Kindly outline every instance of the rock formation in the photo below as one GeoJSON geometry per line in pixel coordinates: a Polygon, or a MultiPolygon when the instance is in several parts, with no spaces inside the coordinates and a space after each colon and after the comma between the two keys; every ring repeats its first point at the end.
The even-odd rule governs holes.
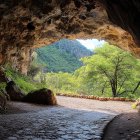
{"type": "Polygon", "coordinates": [[[140,57],[140,49],[137,47],[140,46],[140,26],[140,22],[139,18],[140,12],[140,1],[136,0],[45,0],[5,0],[1,0],[0,3],[0,64],[11,63],[14,68],[26,74],[31,58],[32,49],[36,47],[42,47],[43,45],[47,45],[63,38],[75,39],[78,38],[84,39],[88,38],[92,38],[103,39],[124,49],[129,50],[140,57]],[[125,29],[126,31],[122,30],[125,29]]]}
{"type": "Polygon", "coordinates": [[[24,102],[34,103],[48,105],[57,105],[57,101],[55,96],[53,92],[49,89],[44,88],[42,89],[41,89],[34,91],[28,93],[23,99],[24,102]]]}
{"type": "Polygon", "coordinates": [[[7,94],[10,96],[10,100],[15,101],[21,101],[25,95],[21,90],[16,84],[14,81],[9,81],[6,86],[5,89],[7,94]]]}

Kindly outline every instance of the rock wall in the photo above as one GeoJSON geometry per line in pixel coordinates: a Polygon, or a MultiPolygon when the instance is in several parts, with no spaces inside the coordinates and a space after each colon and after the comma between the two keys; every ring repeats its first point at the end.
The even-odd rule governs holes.
{"type": "Polygon", "coordinates": [[[124,49],[132,51],[135,54],[139,56],[140,55],[138,46],[139,44],[140,23],[138,16],[139,16],[140,2],[137,0],[98,0],[34,0],[0,0],[0,60],[0,64],[11,63],[14,68],[20,71],[25,74],[27,73],[27,70],[31,60],[31,55],[33,48],[39,47],[50,44],[63,38],[75,39],[79,38],[83,39],[92,38],[103,39],[124,49]],[[129,31],[131,35],[127,32],[122,29],[129,31]],[[135,41],[134,44],[133,37],[135,41]]]}
{"type": "Polygon", "coordinates": [[[111,21],[115,24],[130,32],[133,37],[135,41],[139,46],[140,42],[140,17],[139,19],[140,13],[140,1],[138,0],[107,0],[100,0],[104,6],[104,7],[106,10],[110,21],[111,21]]]}

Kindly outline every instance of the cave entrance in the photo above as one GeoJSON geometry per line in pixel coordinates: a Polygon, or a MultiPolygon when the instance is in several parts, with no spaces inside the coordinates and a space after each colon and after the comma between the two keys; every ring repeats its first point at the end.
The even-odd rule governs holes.
{"type": "Polygon", "coordinates": [[[101,96],[102,100],[108,100],[111,96],[111,100],[112,99],[117,96],[117,100],[127,100],[124,98],[133,99],[138,98],[140,91],[139,87],[140,83],[137,77],[139,77],[138,70],[138,66],[140,69],[139,61],[128,52],[124,51],[119,48],[115,46],[111,45],[103,40],[100,41],[96,39],[92,39],[84,40],[80,39],[74,40],[63,39],[59,41],[48,46],[44,46],[35,50],[32,55],[33,59],[28,75],[32,77],[33,81],[38,82],[44,86],[52,89],[55,93],[60,94],[76,96],[96,96],[92,98],[100,99],[101,96]]]}
{"type": "Polygon", "coordinates": [[[72,40],[67,39],[63,39],[59,41],[52,44],[48,46],[44,46],[40,48],[35,49],[35,50],[32,55],[33,61],[32,61],[28,75],[32,77],[32,78],[35,82],[44,83],[51,89],[52,89],[57,93],[61,93],[69,92],[73,94],[75,94],[76,91],[77,93],[77,89],[73,89],[71,92],[70,88],[74,86],[70,83],[70,80],[74,81],[73,77],[74,73],[81,67],[83,66],[83,62],[81,60],[82,58],[92,56],[94,53],[94,49],[98,47],[101,47],[105,42],[104,40],[90,39],[84,40],[80,39],[72,40]]]}

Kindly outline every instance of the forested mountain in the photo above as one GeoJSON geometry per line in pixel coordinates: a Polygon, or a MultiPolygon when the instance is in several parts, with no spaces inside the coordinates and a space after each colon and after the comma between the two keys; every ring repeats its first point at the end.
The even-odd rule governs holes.
{"type": "Polygon", "coordinates": [[[77,69],[82,66],[82,62],[79,59],[83,57],[92,55],[93,53],[85,47],[80,43],[78,41],[74,40],[63,39],[58,42],[55,43],[49,46],[47,46],[40,48],[36,49],[37,57],[34,61],[36,62],[34,63],[42,64],[44,67],[44,71],[49,72],[56,72],[60,71],[65,72],[72,72],[76,70],[77,69]]]}

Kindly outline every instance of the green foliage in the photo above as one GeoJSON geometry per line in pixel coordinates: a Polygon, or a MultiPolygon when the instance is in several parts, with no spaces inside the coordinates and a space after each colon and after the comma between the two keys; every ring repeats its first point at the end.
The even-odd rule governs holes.
{"type": "Polygon", "coordinates": [[[85,89],[88,89],[88,92],[91,93],[95,94],[99,94],[103,96],[115,96],[113,97],[120,96],[127,96],[131,98],[134,98],[135,96],[139,96],[139,91],[138,87],[135,91],[136,86],[138,85],[139,81],[140,74],[139,73],[140,65],[140,61],[138,60],[129,53],[122,50],[112,45],[110,45],[106,43],[102,48],[97,48],[94,55],[90,57],[84,58],[82,60],[85,66],[82,67],[75,72],[76,75],[81,79],[82,83],[81,85],[84,85],[85,89]]]}
{"type": "Polygon", "coordinates": [[[62,72],[56,73],[48,73],[45,75],[46,81],[47,86],[57,92],[71,93],[93,95],[97,96],[112,97],[110,96],[117,97],[117,96],[121,97],[136,98],[140,96],[140,87],[139,89],[140,81],[140,75],[139,71],[140,67],[140,61],[134,57],[128,52],[122,50],[114,46],[107,43],[105,44],[104,44],[102,48],[98,48],[95,50],[95,54],[91,56],[85,57],[81,59],[84,65],[78,69],[73,73],[66,73],[62,72]]]}
{"type": "Polygon", "coordinates": [[[54,90],[56,92],[75,92],[76,82],[75,76],[72,75],[74,74],[68,73],[58,72],[60,73],[48,73],[45,75],[46,83],[47,87],[54,90]]]}
{"type": "Polygon", "coordinates": [[[7,77],[10,77],[22,90],[26,93],[30,92],[30,91],[45,87],[47,86],[45,85],[43,85],[40,83],[33,82],[30,78],[31,77],[28,77],[19,73],[19,72],[14,71],[11,67],[8,66],[6,69],[5,74],[6,72],[7,77]]]}
{"type": "MultiPolygon", "coordinates": [[[[10,68],[6,68],[6,75],[16,82],[19,87],[27,93],[33,90],[40,88],[46,87],[52,90],[57,93],[82,94],[100,96],[109,97],[114,96],[112,97],[120,96],[118,97],[138,98],[140,95],[140,75],[139,71],[140,67],[140,61],[134,57],[128,52],[122,50],[112,45],[105,43],[102,48],[97,48],[94,55],[85,57],[81,59],[84,65],[79,68],[72,73],[71,70],[67,72],[60,72],[56,73],[52,72],[47,73],[43,73],[42,69],[46,64],[43,63],[47,60],[45,55],[45,59],[40,51],[41,55],[38,60],[40,70],[33,79],[40,82],[34,82],[28,77],[24,76],[17,72],[16,72],[10,68]],[[44,59],[44,61],[41,60],[44,59]]],[[[47,53],[47,57],[52,59],[55,66],[50,63],[51,67],[56,69],[60,67],[62,68],[56,61],[60,59],[63,67],[66,71],[65,67],[71,69],[70,67],[65,66],[66,62],[62,59],[62,53],[58,53],[57,49],[53,45],[49,51],[49,55],[46,51],[45,53],[46,47],[43,51],[44,55],[47,53]],[[55,54],[60,54],[58,56],[55,54]],[[52,53],[56,51],[54,54],[52,53]],[[57,66],[57,68],[54,67],[57,66]]],[[[37,66],[36,61],[34,61],[32,65],[37,66]]],[[[72,57],[68,53],[67,58],[72,57]]],[[[0,87],[4,89],[4,83],[0,87]]],[[[73,59],[71,63],[77,60],[73,59]]]]}
{"type": "Polygon", "coordinates": [[[7,83],[3,82],[1,83],[0,84],[0,90],[4,90],[6,86],[6,84],[7,83]]]}
{"type": "Polygon", "coordinates": [[[92,52],[84,47],[78,41],[74,41],[68,40],[64,39],[66,40],[62,40],[50,46],[46,46],[38,49],[36,49],[37,56],[35,60],[34,58],[34,62],[37,64],[41,64],[45,66],[44,70],[48,72],[60,72],[58,71],[67,72],[72,72],[74,71],[82,65],[81,61],[79,61],[79,58],[86,56],[88,56],[92,54],[92,52]]]}

